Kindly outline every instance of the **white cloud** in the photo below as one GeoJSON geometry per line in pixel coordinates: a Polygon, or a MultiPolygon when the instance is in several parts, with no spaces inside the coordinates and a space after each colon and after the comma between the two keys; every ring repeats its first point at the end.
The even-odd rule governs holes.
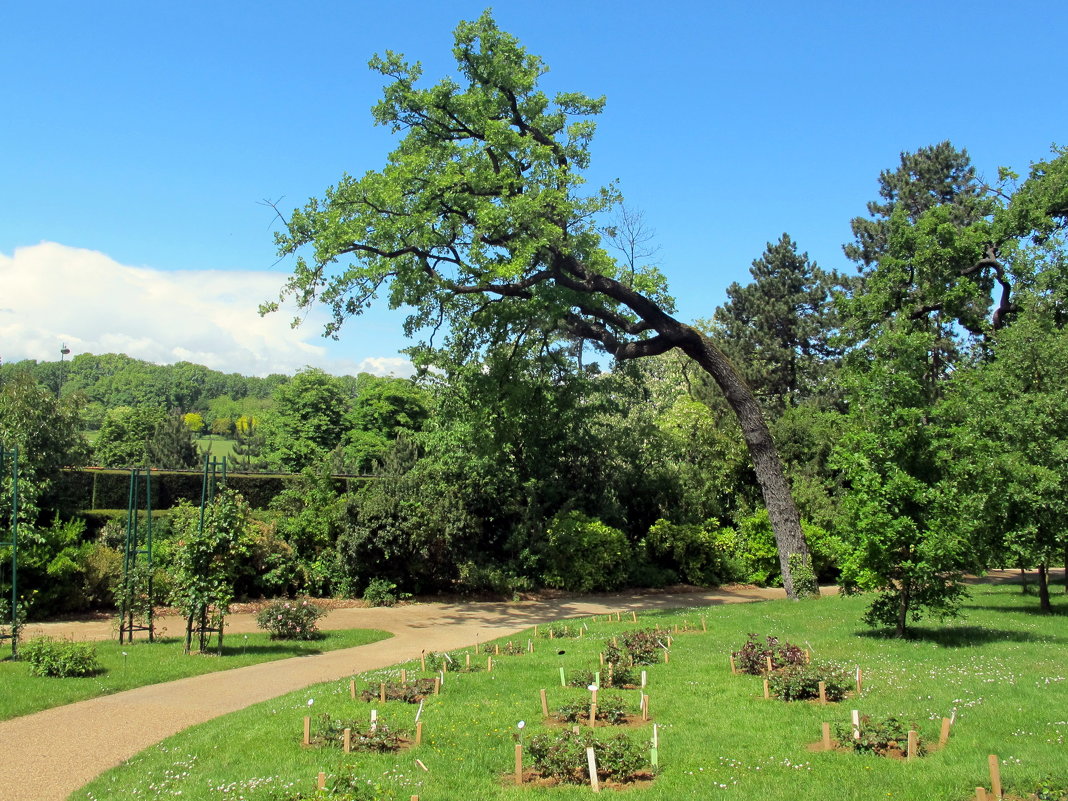
{"type": "Polygon", "coordinates": [[[290,327],[291,314],[284,310],[261,318],[256,311],[260,302],[276,296],[285,276],[277,272],[243,271],[165,271],[122,265],[100,252],[47,242],[17,249],[11,256],[0,253],[0,290],[3,298],[0,313],[0,355],[5,361],[58,359],[60,344],[65,342],[74,354],[115,352],[158,363],[189,361],[223,371],[254,375],[293,372],[310,364],[337,373],[359,370],[381,374],[411,375],[411,366],[402,358],[387,356],[338,359],[318,337],[323,325],[314,315],[296,330],[290,327]]]}

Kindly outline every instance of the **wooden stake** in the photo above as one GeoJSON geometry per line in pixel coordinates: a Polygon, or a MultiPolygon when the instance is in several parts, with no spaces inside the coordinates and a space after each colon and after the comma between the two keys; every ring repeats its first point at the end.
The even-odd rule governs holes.
{"type": "Polygon", "coordinates": [[[645,694],[644,698],[645,700],[643,714],[643,720],[648,720],[650,715],[650,703],[649,696],[645,694]]]}
{"type": "Polygon", "coordinates": [[[407,683],[407,674],[406,669],[401,669],[401,679],[402,685],[407,683]]]}
{"type": "Polygon", "coordinates": [[[533,633],[536,638],[538,635],[538,625],[536,625],[535,624],[533,633]]]}
{"type": "Polygon", "coordinates": [[[637,619],[636,612],[632,610],[632,622],[637,623],[637,619]]]}
{"type": "Polygon", "coordinates": [[[547,703],[546,689],[540,689],[540,695],[541,705],[543,716],[547,718],[549,715],[547,703]]]}
{"type": "Polygon", "coordinates": [[[665,660],[665,664],[668,664],[670,660],[670,655],[669,651],[665,648],[664,654],[665,660]]]}
{"type": "Polygon", "coordinates": [[[807,649],[804,651],[805,661],[806,664],[810,664],[811,660],[811,656],[810,651],[807,649]]]}
{"type": "Polygon", "coordinates": [[[976,801],[987,801],[988,796],[985,787],[979,786],[981,787],[976,787],[976,801]]]}
{"type": "Polygon", "coordinates": [[[417,745],[421,745],[423,730],[423,722],[420,721],[416,723],[415,744],[417,745]]]}
{"type": "Polygon", "coordinates": [[[770,699],[770,691],[769,682],[768,678],[763,680],[763,685],[764,699],[770,699]]]}
{"type": "Polygon", "coordinates": [[[702,628],[703,632],[707,632],[707,624],[706,619],[703,615],[701,619],[702,621],[702,628]]]}
{"type": "Polygon", "coordinates": [[[598,686],[595,682],[594,688],[591,692],[591,703],[596,704],[598,699],[598,686]]]}
{"type": "Polygon", "coordinates": [[[600,663],[603,666],[605,662],[604,654],[602,651],[599,655],[600,663]]]}
{"type": "Polygon", "coordinates": [[[305,716],[303,723],[303,744],[306,746],[310,745],[311,725],[311,716],[305,716]]]}
{"type": "Polygon", "coordinates": [[[832,746],[830,726],[829,722],[824,722],[821,724],[822,732],[822,742],[824,750],[832,750],[832,746]]]}
{"type": "Polygon", "coordinates": [[[549,630],[549,638],[550,640],[554,639],[554,631],[551,627],[549,630]]]}
{"type": "Polygon", "coordinates": [[[466,660],[466,666],[470,668],[471,661],[471,657],[470,653],[465,654],[466,660]]]}
{"type": "Polygon", "coordinates": [[[421,760],[417,759],[415,761],[418,766],[425,772],[429,772],[429,770],[426,766],[421,760]]]}
{"type": "Polygon", "coordinates": [[[730,655],[730,670],[732,674],[736,674],[737,672],[733,655],[730,655]]]}
{"type": "Polygon", "coordinates": [[[596,702],[591,703],[589,717],[589,725],[593,728],[596,724],[596,720],[597,706],[596,702]]]}
{"type": "Polygon", "coordinates": [[[652,745],[653,749],[658,748],[658,725],[654,723],[653,727],[652,738],[652,745]]]}
{"type": "Polygon", "coordinates": [[[421,668],[422,672],[426,672],[426,666],[425,649],[421,653],[421,668]]]}
{"type": "Polygon", "coordinates": [[[918,754],[918,733],[914,730],[909,730],[907,736],[907,760],[911,760],[918,754]]]}
{"type": "Polygon", "coordinates": [[[385,704],[386,702],[386,683],[380,683],[380,691],[379,693],[380,703],[385,704]]]}
{"type": "Polygon", "coordinates": [[[852,715],[853,737],[858,740],[860,739],[860,727],[859,710],[852,710],[852,715]]]}
{"type": "Polygon", "coordinates": [[[771,673],[773,670],[773,664],[771,656],[766,656],[766,668],[768,673],[771,673]]]}
{"type": "Polygon", "coordinates": [[[493,666],[493,658],[488,656],[487,661],[487,672],[492,672],[493,666]]]}
{"type": "Polygon", "coordinates": [[[517,784],[523,784],[522,761],[522,751],[523,749],[522,744],[518,743],[515,746],[515,779],[517,784]]]}
{"type": "Polygon", "coordinates": [[[533,640],[528,638],[528,643],[527,650],[528,652],[533,653],[534,651],[533,640]]]}
{"type": "Polygon", "coordinates": [[[410,801],[420,801],[420,797],[417,795],[412,795],[410,801]]]}
{"type": "Polygon", "coordinates": [[[826,689],[826,685],[824,681],[820,681],[818,684],[819,696],[819,700],[820,704],[827,704],[826,689]]]}
{"type": "Polygon", "coordinates": [[[434,695],[440,695],[441,682],[440,677],[436,676],[434,679],[434,695]]]}
{"type": "Polygon", "coordinates": [[[647,671],[643,670],[641,673],[641,688],[645,688],[647,685],[647,671]]]}
{"type": "Polygon", "coordinates": [[[999,800],[1003,796],[1001,782],[999,757],[995,754],[991,754],[988,758],[989,769],[991,780],[991,787],[993,795],[999,800]]]}
{"type": "Polygon", "coordinates": [[[862,681],[862,669],[858,666],[856,670],[856,690],[858,695],[862,693],[863,682],[862,681]]]}
{"type": "Polygon", "coordinates": [[[319,771],[317,778],[317,786],[319,790],[325,789],[326,781],[326,777],[325,772],[319,771]]]}
{"type": "Polygon", "coordinates": [[[372,709],[370,715],[370,728],[371,732],[375,732],[377,729],[377,725],[378,719],[377,714],[377,710],[372,709]]]}
{"type": "Polygon", "coordinates": [[[349,688],[350,690],[350,698],[354,700],[356,697],[355,680],[350,680],[349,688]]]}
{"type": "Polygon", "coordinates": [[[591,787],[595,793],[600,793],[600,787],[597,772],[595,752],[591,746],[586,749],[591,787]]]}
{"type": "Polygon", "coordinates": [[[616,613],[616,620],[617,622],[621,622],[621,614],[618,610],[616,613]]]}
{"type": "Polygon", "coordinates": [[[499,656],[500,651],[499,644],[495,644],[494,649],[495,649],[494,653],[499,656]]]}
{"type": "Polygon", "coordinates": [[[951,723],[950,718],[943,718],[942,721],[939,742],[939,747],[944,747],[947,743],[950,735],[951,723]]]}
{"type": "Polygon", "coordinates": [[[351,753],[351,728],[345,728],[343,731],[343,749],[345,754],[351,753]]]}

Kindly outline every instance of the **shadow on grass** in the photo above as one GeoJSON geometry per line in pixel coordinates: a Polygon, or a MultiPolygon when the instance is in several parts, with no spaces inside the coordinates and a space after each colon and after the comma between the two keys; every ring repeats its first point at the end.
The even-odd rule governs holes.
{"type": "Polygon", "coordinates": [[[1051,611],[1043,611],[1038,605],[1036,597],[1033,604],[1025,605],[989,605],[969,604],[968,609],[1005,613],[1026,614],[1048,617],[1068,616],[1068,604],[1061,604],[1053,603],[1051,611]]]}
{"type": "MultiPolygon", "coordinates": [[[[912,642],[928,642],[945,647],[973,647],[999,642],[1035,642],[1063,644],[1067,642],[1064,638],[1048,635],[1034,634],[1022,631],[998,629],[975,626],[959,626],[944,628],[914,626],[909,628],[903,641],[912,642]]],[[[892,628],[856,631],[854,635],[871,639],[895,640],[892,628]]]]}
{"type": "MultiPolygon", "coordinates": [[[[328,635],[324,634],[312,640],[281,640],[264,642],[246,643],[240,639],[238,635],[231,635],[224,639],[222,657],[232,657],[246,654],[262,656],[301,656],[322,654],[325,650],[315,644],[327,641],[328,635]]],[[[169,637],[157,637],[152,644],[163,647],[178,645],[184,642],[184,638],[169,637]]],[[[193,653],[207,657],[219,656],[217,649],[212,643],[203,654],[197,654],[197,642],[194,636],[193,653]]],[[[138,644],[149,644],[140,640],[138,644]]]]}

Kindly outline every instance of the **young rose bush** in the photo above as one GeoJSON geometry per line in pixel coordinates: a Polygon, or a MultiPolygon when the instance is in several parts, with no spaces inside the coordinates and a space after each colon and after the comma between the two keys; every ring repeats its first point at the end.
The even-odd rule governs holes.
{"type": "Polygon", "coordinates": [[[325,613],[323,609],[308,600],[294,601],[280,599],[272,602],[257,614],[257,626],[269,632],[271,639],[292,640],[312,640],[321,636],[316,623],[325,613]]]}

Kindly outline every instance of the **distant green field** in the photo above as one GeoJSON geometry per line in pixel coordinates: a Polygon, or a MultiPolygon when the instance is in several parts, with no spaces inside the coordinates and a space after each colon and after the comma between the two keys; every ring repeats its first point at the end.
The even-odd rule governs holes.
{"type": "Polygon", "coordinates": [[[234,441],[220,437],[216,435],[210,435],[208,436],[199,437],[195,440],[198,448],[203,452],[207,452],[214,458],[223,458],[232,459],[234,456],[234,441]]]}

